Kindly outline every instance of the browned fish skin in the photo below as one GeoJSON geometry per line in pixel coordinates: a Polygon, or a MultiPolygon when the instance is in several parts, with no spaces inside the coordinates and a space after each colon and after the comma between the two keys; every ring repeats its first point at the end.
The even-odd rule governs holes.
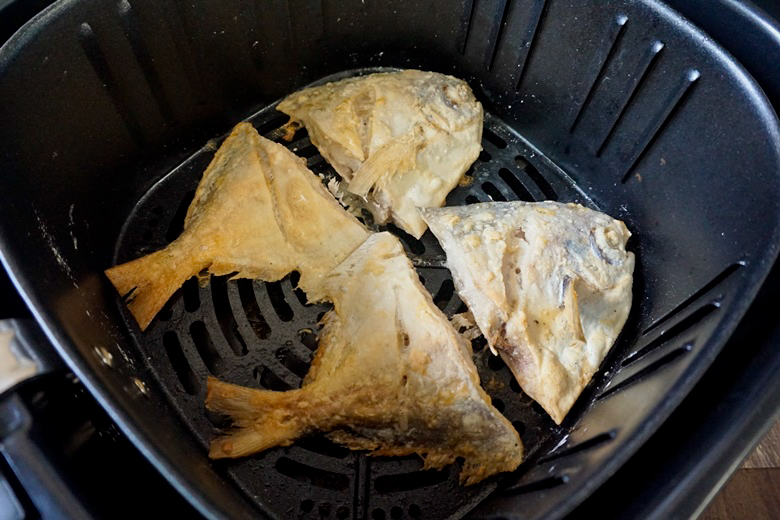
{"type": "Polygon", "coordinates": [[[307,169],[304,161],[282,146],[261,137],[249,123],[241,123],[233,129],[204,173],[186,217],[184,233],[163,250],[106,270],[106,274],[121,295],[129,295],[128,307],[143,331],[176,290],[189,278],[205,270],[214,276],[235,273],[234,277],[276,281],[296,269],[301,275],[299,286],[314,300],[321,278],[336,266],[364,241],[369,234],[356,219],[343,210],[314,174],[307,169]]]}
{"type": "Polygon", "coordinates": [[[416,207],[439,207],[480,153],[484,110],[465,82],[449,75],[415,70],[405,70],[400,72],[378,73],[344,80],[302,90],[289,96],[278,105],[278,109],[291,117],[291,122],[301,122],[307,129],[312,142],[345,181],[342,186],[373,213],[376,223],[392,221],[409,233],[418,238],[425,232],[426,224],[417,212],[416,207]]]}
{"type": "Polygon", "coordinates": [[[627,318],[631,305],[634,255],[624,249],[630,234],[623,222],[576,204],[547,203],[510,202],[473,204],[469,206],[422,210],[423,216],[443,247],[459,295],[469,308],[492,350],[499,353],[512,371],[523,390],[546,410],[556,423],[560,424],[614,343],[627,318]]]}
{"type": "Polygon", "coordinates": [[[422,286],[398,239],[387,233],[373,235],[328,276],[323,284],[323,292],[335,308],[324,317],[324,327],[315,359],[301,389],[283,392],[244,388],[209,378],[206,407],[231,416],[235,428],[212,443],[210,454],[212,458],[237,457],[292,443],[296,438],[315,431],[330,432],[330,438],[353,449],[371,450],[374,454],[399,456],[416,453],[424,456],[426,467],[439,468],[462,456],[465,460],[460,480],[471,485],[495,473],[514,470],[522,460],[523,450],[520,438],[509,422],[495,409],[481,386],[468,343],[455,331],[422,286]]]}

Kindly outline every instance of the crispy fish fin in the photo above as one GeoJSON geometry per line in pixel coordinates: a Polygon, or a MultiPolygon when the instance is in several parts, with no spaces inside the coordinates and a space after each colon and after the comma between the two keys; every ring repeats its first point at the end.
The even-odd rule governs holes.
{"type": "Polygon", "coordinates": [[[207,267],[208,263],[192,258],[184,265],[177,260],[178,256],[175,252],[177,248],[176,241],[166,249],[111,268],[104,272],[115,287],[120,295],[127,297],[127,306],[143,331],[145,330],[153,318],[162,308],[168,300],[185,281],[207,267]]]}
{"type": "Polygon", "coordinates": [[[206,404],[208,408],[218,410],[232,419],[235,427],[213,441],[208,456],[213,459],[239,457],[262,451],[271,447],[289,445],[296,438],[303,434],[305,427],[296,414],[297,410],[289,407],[296,402],[292,399],[296,391],[284,392],[277,392],[248,388],[223,382],[213,377],[208,377],[206,404]]]}

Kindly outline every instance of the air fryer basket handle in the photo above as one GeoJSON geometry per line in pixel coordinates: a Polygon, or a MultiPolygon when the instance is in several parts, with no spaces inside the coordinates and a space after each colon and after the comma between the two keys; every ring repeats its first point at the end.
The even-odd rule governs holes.
{"type": "Polygon", "coordinates": [[[88,519],[92,517],[60,476],[55,467],[31,435],[32,416],[18,395],[11,395],[2,400],[0,406],[0,451],[42,518],[71,518],[88,519]]]}
{"type": "Polygon", "coordinates": [[[65,368],[64,363],[54,350],[36,322],[32,319],[8,319],[0,321],[0,397],[4,394],[18,385],[37,376],[65,368]]]}
{"type": "Polygon", "coordinates": [[[31,435],[33,417],[26,405],[15,390],[27,385],[35,385],[42,375],[62,371],[66,366],[54,351],[37,324],[31,319],[0,319],[0,451],[16,477],[27,492],[38,512],[44,518],[92,518],[60,477],[54,466],[31,435]]]}

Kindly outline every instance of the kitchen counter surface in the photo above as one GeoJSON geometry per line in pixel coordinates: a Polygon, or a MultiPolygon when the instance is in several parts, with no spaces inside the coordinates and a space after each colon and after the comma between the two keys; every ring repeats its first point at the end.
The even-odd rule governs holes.
{"type": "Polygon", "coordinates": [[[780,421],[778,421],[739,469],[732,476],[701,516],[699,520],[772,520],[780,518],[780,421]]]}

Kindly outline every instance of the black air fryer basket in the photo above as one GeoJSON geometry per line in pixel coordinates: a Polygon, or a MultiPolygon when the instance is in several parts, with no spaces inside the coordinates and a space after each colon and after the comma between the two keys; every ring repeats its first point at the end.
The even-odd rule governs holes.
{"type": "MultiPolygon", "coordinates": [[[[134,443],[199,511],[212,518],[459,518],[559,518],[571,510],[619,468],[675,408],[714,359],[754,297],[776,257],[780,235],[780,135],[777,117],[757,85],[735,60],[661,1],[472,0],[431,2],[356,0],[196,0],[60,0],[17,33],[0,51],[0,181],[0,244],[5,264],[51,341],[134,443]],[[271,138],[287,119],[273,109],[279,99],[303,86],[397,67],[435,70],[466,79],[486,108],[483,152],[468,174],[474,182],[451,193],[448,205],[493,200],[554,200],[579,202],[624,220],[634,236],[628,246],[637,256],[633,310],[624,331],[601,369],[560,428],[523,394],[502,362],[475,341],[475,358],[484,386],[521,434],[529,457],[516,472],[465,488],[457,484],[458,467],[423,472],[419,458],[381,458],[348,451],[317,435],[246,459],[210,462],[206,449],[221,423],[202,409],[207,374],[240,384],[283,391],[299,386],[316,347],[317,322],[328,306],[306,304],[293,276],[275,284],[216,278],[205,288],[190,279],[142,334],[102,273],[103,269],[161,248],[179,234],[193,192],[217,145],[234,124],[246,118],[271,138]]],[[[430,232],[419,241],[390,226],[403,240],[436,304],[449,315],[462,309],[447,270],[436,266],[444,255],[430,232]]],[[[334,174],[303,131],[288,146],[317,173],[334,174]]]]}

